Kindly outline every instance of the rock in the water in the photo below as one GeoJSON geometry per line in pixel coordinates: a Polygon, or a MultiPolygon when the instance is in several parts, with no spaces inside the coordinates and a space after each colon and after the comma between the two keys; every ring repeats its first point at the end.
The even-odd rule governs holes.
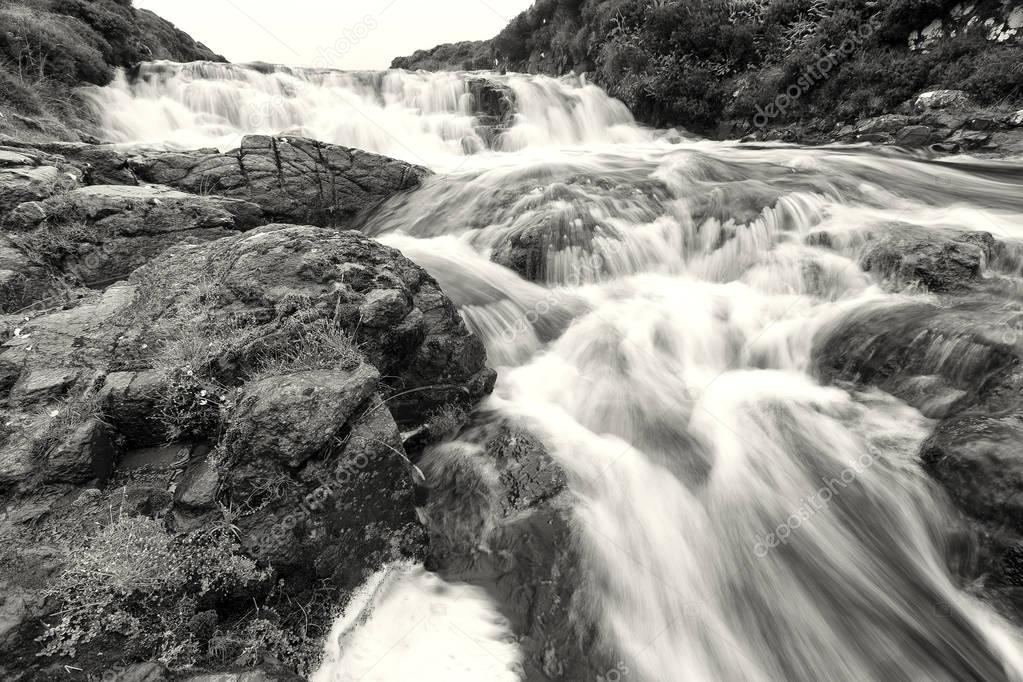
{"type": "Polygon", "coordinates": [[[975,414],[967,413],[942,422],[921,448],[921,458],[926,468],[943,486],[958,505],[973,517],[1011,526],[1018,534],[1023,532],[1023,412],[1007,415],[975,414]]]}
{"type": "Polygon", "coordinates": [[[131,166],[137,176],[147,182],[166,185],[195,193],[211,193],[257,202],[270,220],[300,224],[327,226],[343,226],[360,213],[396,193],[417,187],[430,172],[424,168],[379,155],[299,137],[246,136],[242,141],[240,148],[226,153],[176,152],[146,152],[132,159],[131,166]]]}
{"type": "Polygon", "coordinates": [[[933,130],[931,127],[923,125],[914,125],[904,127],[897,132],[895,136],[895,143],[906,147],[921,147],[925,146],[931,142],[934,136],[933,130]]]}
{"type": "Polygon", "coordinates": [[[860,266],[864,271],[873,272],[884,278],[889,278],[901,285],[918,283],[935,292],[945,292],[963,288],[975,281],[981,276],[983,266],[992,256],[996,244],[989,232],[971,232],[949,237],[941,233],[929,234],[916,230],[902,229],[897,226],[881,234],[869,243],[860,259],[860,266]]]}
{"type": "Polygon", "coordinates": [[[598,679],[602,671],[614,668],[614,653],[606,650],[594,656],[596,633],[587,624],[593,615],[574,612],[588,601],[589,582],[572,530],[571,505],[564,471],[549,455],[540,440],[512,424],[499,421],[472,425],[455,441],[428,450],[422,463],[433,490],[427,510],[431,533],[431,553],[428,566],[451,580],[469,580],[487,587],[512,625],[524,654],[523,664],[527,679],[560,679],[570,670],[574,678],[598,679]]]}

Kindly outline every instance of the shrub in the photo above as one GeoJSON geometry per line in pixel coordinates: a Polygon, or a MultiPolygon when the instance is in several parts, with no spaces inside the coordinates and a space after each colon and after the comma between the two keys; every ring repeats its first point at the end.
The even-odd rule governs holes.
{"type": "Polygon", "coordinates": [[[23,6],[0,7],[0,55],[9,63],[19,79],[24,83],[39,82],[49,77],[71,85],[83,81],[101,85],[106,84],[112,77],[111,69],[104,59],[104,49],[110,48],[96,33],[78,19],[23,6]]]}
{"type": "Polygon", "coordinates": [[[35,91],[19,77],[17,67],[11,68],[10,64],[0,63],[0,101],[16,110],[29,115],[37,115],[43,112],[42,103],[35,91]]]}

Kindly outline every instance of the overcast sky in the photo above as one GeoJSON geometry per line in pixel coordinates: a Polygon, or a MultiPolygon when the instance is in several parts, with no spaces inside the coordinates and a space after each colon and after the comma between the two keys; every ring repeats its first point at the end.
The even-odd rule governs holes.
{"type": "Polygon", "coordinates": [[[327,67],[343,69],[386,69],[393,58],[441,43],[490,38],[497,34],[514,16],[531,5],[533,0],[135,0],[135,6],[154,11],[215,51],[236,62],[263,61],[290,65],[327,67]]]}

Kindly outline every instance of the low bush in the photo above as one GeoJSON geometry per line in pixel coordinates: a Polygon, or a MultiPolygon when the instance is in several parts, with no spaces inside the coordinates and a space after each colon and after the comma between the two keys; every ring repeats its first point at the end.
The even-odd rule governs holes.
{"type": "Polygon", "coordinates": [[[217,604],[243,588],[265,581],[270,574],[242,555],[229,527],[219,526],[182,537],[169,536],[159,521],[146,517],[121,516],[79,545],[65,547],[65,569],[46,592],[60,607],[42,637],[46,645],[41,655],[75,658],[80,647],[94,643],[115,643],[126,657],[158,659],[173,667],[189,667],[203,662],[207,657],[208,640],[216,633],[217,604]],[[212,628],[204,635],[196,625],[201,621],[212,621],[212,628]]]}

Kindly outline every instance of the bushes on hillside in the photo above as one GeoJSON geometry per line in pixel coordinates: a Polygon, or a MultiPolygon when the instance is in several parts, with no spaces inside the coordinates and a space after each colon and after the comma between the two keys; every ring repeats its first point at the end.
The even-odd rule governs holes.
{"type": "Polygon", "coordinates": [[[572,70],[591,73],[593,80],[627,103],[640,120],[656,125],[683,125],[706,130],[722,119],[750,117],[796,83],[823,58],[834,54],[847,38],[858,36],[851,54],[843,54],[826,76],[812,79],[780,119],[808,115],[847,119],[887,111],[928,86],[962,88],[984,103],[1021,97],[1023,49],[990,44],[979,27],[945,41],[929,52],[912,52],[905,46],[908,34],[949,13],[958,0],[629,0],[538,0],[533,7],[519,15],[490,43],[498,60],[509,70],[560,74],[572,70]]]}
{"type": "Polygon", "coordinates": [[[112,76],[111,68],[104,58],[104,51],[109,50],[109,45],[78,19],[25,6],[0,7],[0,54],[10,70],[23,83],[33,83],[51,79],[66,83],[87,82],[105,85],[112,76]]]}

